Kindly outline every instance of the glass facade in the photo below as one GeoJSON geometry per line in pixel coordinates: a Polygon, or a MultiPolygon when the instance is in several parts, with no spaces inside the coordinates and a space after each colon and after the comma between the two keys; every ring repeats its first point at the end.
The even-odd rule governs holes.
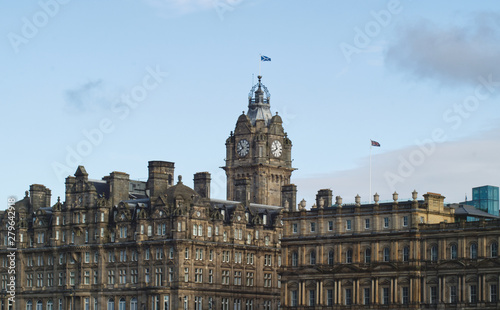
{"type": "MultiPolygon", "coordinates": [[[[472,200],[466,201],[462,203],[466,204],[471,205],[482,211],[486,212],[493,215],[499,216],[499,207],[500,209],[499,200],[499,187],[487,185],[487,186],[476,187],[472,189],[472,200]]],[[[473,218],[468,218],[468,221],[477,220],[473,218]]]]}

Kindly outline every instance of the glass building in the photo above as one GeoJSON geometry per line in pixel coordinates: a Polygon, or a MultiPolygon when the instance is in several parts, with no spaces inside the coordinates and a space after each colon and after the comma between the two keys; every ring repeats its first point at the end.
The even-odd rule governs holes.
{"type": "Polygon", "coordinates": [[[471,205],[482,211],[498,216],[499,214],[499,187],[495,186],[485,185],[487,186],[476,187],[472,189],[472,201],[465,201],[464,204],[471,205]]]}

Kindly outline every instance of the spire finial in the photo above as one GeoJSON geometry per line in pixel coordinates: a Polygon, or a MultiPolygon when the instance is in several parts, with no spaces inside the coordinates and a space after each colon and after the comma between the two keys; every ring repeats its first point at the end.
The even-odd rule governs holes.
{"type": "Polygon", "coordinates": [[[179,175],[178,178],[178,183],[182,183],[182,175],[179,175]]]}

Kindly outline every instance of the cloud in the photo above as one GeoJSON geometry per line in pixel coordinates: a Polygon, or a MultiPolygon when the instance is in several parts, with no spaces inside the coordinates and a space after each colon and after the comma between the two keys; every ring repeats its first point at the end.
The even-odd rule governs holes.
{"type": "Polygon", "coordinates": [[[104,98],[103,85],[103,80],[97,80],[88,82],[74,89],[70,89],[65,92],[64,96],[66,103],[67,108],[70,110],[75,110],[79,112],[85,112],[109,107],[108,101],[104,98]]]}
{"type": "Polygon", "coordinates": [[[500,75],[500,63],[497,58],[500,53],[500,14],[492,13],[478,13],[469,18],[465,24],[458,26],[441,27],[428,20],[421,20],[409,26],[401,28],[396,39],[388,47],[385,54],[385,61],[388,65],[403,71],[416,78],[436,80],[441,84],[457,85],[477,80],[477,76],[500,75]]]}
{"type": "MultiPolygon", "coordinates": [[[[439,143],[424,158],[423,162],[410,168],[403,162],[408,162],[411,155],[422,151],[419,145],[372,156],[372,195],[378,192],[381,200],[390,200],[394,191],[398,191],[400,199],[406,199],[411,197],[411,192],[415,189],[419,194],[419,199],[427,192],[436,192],[445,196],[447,203],[463,201],[466,193],[471,197],[471,188],[486,185],[500,186],[500,161],[498,157],[500,150],[500,127],[462,140],[439,143]],[[387,180],[387,176],[392,174],[401,177],[397,183],[391,186],[387,180]],[[399,173],[401,168],[404,173],[399,173]]],[[[369,201],[369,161],[367,157],[356,169],[328,173],[302,178],[294,178],[293,182],[298,186],[298,201],[305,197],[308,202],[308,206],[312,205],[318,189],[329,188],[333,190],[334,196],[339,195],[343,197],[345,202],[353,202],[356,194],[360,194],[362,201],[369,201]]],[[[426,145],[427,149],[432,149],[431,145],[426,145]]]]}
{"type": "Polygon", "coordinates": [[[152,7],[157,10],[160,14],[165,16],[182,15],[202,10],[210,9],[214,9],[214,4],[217,0],[144,0],[146,4],[152,7]]]}

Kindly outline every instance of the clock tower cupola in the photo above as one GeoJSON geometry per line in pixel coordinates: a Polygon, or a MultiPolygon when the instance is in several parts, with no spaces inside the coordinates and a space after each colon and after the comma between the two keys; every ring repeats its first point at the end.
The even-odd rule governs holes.
{"type": "Polygon", "coordinates": [[[292,144],[283,128],[282,118],[277,113],[273,117],[270,107],[270,93],[261,80],[262,76],[258,76],[258,83],[253,86],[248,97],[248,112],[240,115],[237,121],[235,129],[226,141],[226,165],[222,168],[226,171],[227,181],[227,199],[231,200],[278,206],[282,206],[282,187],[290,184],[290,178],[293,171],[291,155],[292,144]]]}

